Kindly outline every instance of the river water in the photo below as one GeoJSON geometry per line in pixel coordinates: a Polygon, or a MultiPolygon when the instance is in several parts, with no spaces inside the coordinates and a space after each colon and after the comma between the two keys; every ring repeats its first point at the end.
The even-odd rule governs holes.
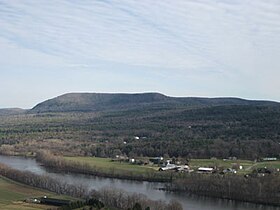
{"type": "Polygon", "coordinates": [[[164,183],[155,183],[139,181],[122,180],[118,179],[106,178],[91,176],[87,175],[73,174],[55,173],[50,171],[43,167],[35,160],[31,158],[18,157],[12,156],[4,156],[0,155],[0,162],[10,166],[11,167],[23,171],[29,171],[41,175],[47,175],[56,179],[72,184],[80,184],[86,186],[90,189],[95,189],[97,190],[106,187],[115,188],[124,190],[128,192],[137,193],[141,193],[145,195],[149,198],[155,200],[170,201],[172,198],[180,202],[185,210],[280,210],[280,208],[276,207],[260,205],[243,202],[232,201],[228,200],[205,197],[186,194],[184,193],[180,193],[166,192],[157,189],[164,187],[164,183]]]}

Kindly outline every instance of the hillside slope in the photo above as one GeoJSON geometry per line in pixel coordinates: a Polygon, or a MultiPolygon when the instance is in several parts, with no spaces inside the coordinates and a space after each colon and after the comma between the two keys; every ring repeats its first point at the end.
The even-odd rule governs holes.
{"type": "Polygon", "coordinates": [[[12,115],[23,114],[27,111],[26,110],[18,108],[3,108],[5,109],[0,109],[0,116],[3,115],[12,115]]]}
{"type": "Polygon", "coordinates": [[[247,100],[236,98],[204,98],[186,97],[182,98],[176,97],[170,97],[157,93],[122,94],[98,93],[69,93],[64,95],[63,95],[40,103],[30,110],[31,113],[59,112],[88,112],[95,111],[118,110],[134,109],[143,108],[164,108],[189,107],[194,108],[211,106],[234,105],[250,105],[271,106],[276,105],[279,103],[267,101],[255,101],[247,100]]]}
{"type": "MultiPolygon", "coordinates": [[[[45,148],[59,152],[63,151],[70,154],[85,155],[104,157],[117,153],[140,156],[157,156],[167,154],[171,157],[183,157],[190,156],[203,158],[216,157],[227,157],[234,156],[253,159],[260,157],[280,157],[280,103],[265,101],[253,101],[235,98],[178,98],[165,96],[157,93],[127,94],[70,93],[48,100],[39,104],[25,114],[17,115],[0,115],[0,144],[15,145],[16,152],[22,152],[22,148],[35,152],[39,149],[45,148]],[[135,136],[141,137],[135,140],[135,136]]],[[[7,146],[2,151],[7,152],[7,146]]],[[[4,113],[10,113],[6,109],[4,113]]]]}

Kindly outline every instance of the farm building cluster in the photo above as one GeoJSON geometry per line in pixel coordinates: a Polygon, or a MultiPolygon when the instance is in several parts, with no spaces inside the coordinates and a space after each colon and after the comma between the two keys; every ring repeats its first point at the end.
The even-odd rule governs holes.
{"type": "MultiPolygon", "coordinates": [[[[183,172],[190,173],[190,172],[210,174],[212,173],[227,174],[236,174],[240,170],[245,170],[243,165],[239,164],[236,157],[230,157],[221,160],[226,163],[222,167],[217,164],[213,164],[218,159],[213,158],[207,160],[212,160],[207,163],[201,163],[201,165],[196,165],[191,167],[188,160],[175,158],[153,157],[148,158],[143,157],[139,158],[128,158],[127,156],[117,155],[112,161],[122,162],[126,162],[132,164],[143,165],[147,165],[153,167],[158,167],[158,170],[162,172],[167,171],[179,172],[183,172]],[[212,161],[212,163],[212,164],[208,163],[212,161]]],[[[279,169],[277,170],[268,169],[264,167],[260,167],[262,168],[257,168],[253,170],[247,170],[253,173],[252,177],[256,175],[259,176],[263,176],[271,174],[275,171],[275,172],[279,173],[279,169]]],[[[267,161],[272,162],[277,160],[277,158],[264,158],[259,160],[259,162],[267,161]]]]}

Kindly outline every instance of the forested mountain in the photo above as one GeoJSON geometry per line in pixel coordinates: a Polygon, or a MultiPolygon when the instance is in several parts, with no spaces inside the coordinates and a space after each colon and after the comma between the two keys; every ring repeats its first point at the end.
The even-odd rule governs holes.
{"type": "Polygon", "coordinates": [[[232,105],[257,105],[264,106],[279,105],[275,102],[263,101],[257,101],[247,100],[236,98],[213,98],[177,97],[170,97],[157,93],[128,94],[90,93],[69,93],[43,102],[35,106],[30,112],[33,113],[56,112],[68,112],[72,111],[76,112],[78,111],[86,112],[95,111],[118,110],[132,109],[145,108],[173,108],[184,107],[195,108],[211,106],[232,105]]]}
{"type": "Polygon", "coordinates": [[[280,157],[280,104],[276,102],[264,101],[253,101],[234,98],[182,98],[170,97],[155,93],[133,94],[108,94],[86,93],[70,93],[40,103],[32,109],[22,114],[7,114],[12,112],[1,110],[5,114],[0,115],[0,144],[10,145],[1,149],[5,152],[10,150],[18,152],[27,151],[35,152],[40,148],[50,149],[60,153],[66,153],[70,155],[90,155],[103,157],[118,154],[126,154],[132,156],[158,156],[162,155],[190,157],[223,157],[234,156],[253,159],[267,156],[280,157]]]}

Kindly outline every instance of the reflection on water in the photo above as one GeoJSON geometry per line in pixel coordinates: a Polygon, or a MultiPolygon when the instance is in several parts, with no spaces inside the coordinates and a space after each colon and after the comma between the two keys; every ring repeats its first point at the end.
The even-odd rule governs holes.
{"type": "Polygon", "coordinates": [[[208,197],[191,195],[183,193],[175,193],[158,190],[159,188],[164,187],[164,183],[155,183],[138,181],[122,180],[109,178],[105,178],[86,175],[74,174],[55,173],[51,171],[47,170],[39,164],[36,160],[29,158],[9,156],[0,156],[0,162],[8,165],[15,169],[29,171],[40,175],[44,174],[56,179],[61,180],[70,184],[75,184],[87,186],[90,189],[99,189],[105,187],[115,188],[124,190],[128,192],[135,193],[141,193],[145,195],[149,198],[155,200],[160,200],[169,201],[172,199],[176,199],[183,205],[184,209],[189,210],[280,210],[280,208],[268,206],[258,205],[253,204],[244,202],[239,202],[221,199],[210,198],[208,197]]]}

